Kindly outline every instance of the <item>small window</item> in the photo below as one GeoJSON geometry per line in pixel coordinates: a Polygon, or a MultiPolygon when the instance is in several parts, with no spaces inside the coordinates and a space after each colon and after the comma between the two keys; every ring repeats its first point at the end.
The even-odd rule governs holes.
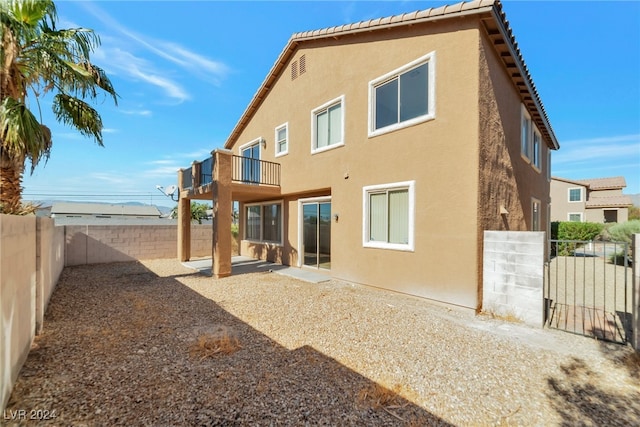
{"type": "Polygon", "coordinates": [[[319,152],[338,147],[344,145],[344,97],[342,96],[331,101],[312,111],[312,153],[319,152]]]}
{"type": "Polygon", "coordinates": [[[271,203],[246,205],[245,210],[245,239],[249,240],[282,244],[282,202],[269,202],[271,203]]]}
{"type": "Polygon", "coordinates": [[[540,231],[541,219],[541,204],[540,200],[534,198],[532,201],[532,212],[531,219],[532,217],[531,226],[531,231],[540,231]]]}
{"type": "Polygon", "coordinates": [[[288,153],[288,122],[275,129],[275,148],[276,152],[275,155],[276,157],[284,155],[288,153]]]}
{"type": "Polygon", "coordinates": [[[432,52],[369,83],[370,112],[369,125],[369,136],[373,136],[416,124],[431,119],[435,117],[435,100],[434,96],[435,78],[435,53],[432,52]]]}
{"type": "Polygon", "coordinates": [[[568,216],[568,221],[573,222],[582,222],[582,213],[569,213],[568,216]]]}
{"type": "Polygon", "coordinates": [[[533,156],[532,161],[533,166],[539,170],[541,170],[541,136],[537,128],[538,127],[533,126],[533,144],[532,151],[533,149],[532,156],[533,156]]]}
{"type": "Polygon", "coordinates": [[[580,188],[571,188],[568,190],[569,194],[569,202],[581,202],[582,200],[582,189],[580,188]]]}
{"type": "Polygon", "coordinates": [[[369,186],[363,188],[363,210],[364,214],[363,225],[363,246],[378,248],[413,251],[414,247],[414,181],[383,185],[369,186]]]}
{"type": "Polygon", "coordinates": [[[521,108],[521,153],[522,157],[529,161],[531,159],[532,145],[532,137],[531,132],[532,128],[532,124],[530,116],[523,104],[521,108]]]}

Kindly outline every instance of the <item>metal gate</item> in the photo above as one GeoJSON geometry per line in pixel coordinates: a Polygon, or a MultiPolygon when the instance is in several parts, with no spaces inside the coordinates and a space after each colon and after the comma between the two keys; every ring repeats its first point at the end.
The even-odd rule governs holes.
{"type": "Polygon", "coordinates": [[[564,240],[550,240],[549,260],[545,265],[544,312],[546,326],[611,342],[625,343],[631,340],[632,316],[632,272],[630,267],[629,245],[625,243],[564,240]]]}

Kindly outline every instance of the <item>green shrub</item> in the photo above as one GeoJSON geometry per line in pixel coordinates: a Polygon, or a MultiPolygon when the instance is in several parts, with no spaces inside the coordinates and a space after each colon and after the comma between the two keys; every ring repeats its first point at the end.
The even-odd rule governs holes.
{"type": "Polygon", "coordinates": [[[560,222],[558,228],[558,240],[569,240],[590,241],[595,239],[601,233],[604,228],[604,224],[587,222],[560,222]]]}
{"type": "Polygon", "coordinates": [[[636,233],[640,233],[640,220],[632,220],[624,223],[615,224],[607,229],[605,237],[609,240],[616,242],[625,242],[629,244],[631,243],[631,236],[636,233]]]}
{"type": "Polygon", "coordinates": [[[233,237],[236,238],[238,237],[239,229],[239,228],[238,224],[232,224],[231,227],[231,232],[233,237]]]}
{"type": "MultiPolygon", "coordinates": [[[[598,237],[604,228],[604,224],[585,222],[555,222],[551,224],[551,239],[557,240],[591,241],[598,237]]],[[[556,254],[562,256],[571,256],[578,245],[575,243],[559,242],[556,247],[552,248],[552,255],[556,254]]]]}
{"type": "Polygon", "coordinates": [[[626,252],[623,251],[619,252],[609,256],[609,261],[614,264],[616,265],[623,266],[630,266],[632,265],[632,261],[631,257],[627,253],[626,264],[625,263],[625,253],[626,252]]]}

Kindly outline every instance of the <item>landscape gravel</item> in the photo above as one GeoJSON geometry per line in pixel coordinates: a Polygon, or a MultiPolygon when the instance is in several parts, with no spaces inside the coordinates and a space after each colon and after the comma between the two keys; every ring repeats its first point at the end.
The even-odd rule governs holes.
{"type": "Polygon", "coordinates": [[[517,425],[640,425],[640,357],[628,346],[609,344],[559,331],[534,328],[414,297],[336,280],[315,284],[267,271],[214,279],[189,269],[173,259],[66,267],[46,311],[43,333],[36,338],[3,415],[3,425],[117,426],[177,426],[181,425],[228,426],[458,425],[463,426],[517,425]]]}

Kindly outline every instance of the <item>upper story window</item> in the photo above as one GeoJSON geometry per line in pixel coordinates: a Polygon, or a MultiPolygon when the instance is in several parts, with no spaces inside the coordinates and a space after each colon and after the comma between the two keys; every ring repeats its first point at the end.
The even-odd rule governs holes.
{"type": "Polygon", "coordinates": [[[369,82],[369,136],[374,136],[435,118],[435,52],[432,52],[378,78],[369,82]]]}
{"type": "Polygon", "coordinates": [[[245,183],[251,183],[256,184],[260,183],[261,172],[260,153],[260,146],[263,140],[261,137],[260,137],[240,147],[240,153],[242,157],[241,170],[242,181],[245,183]]]}
{"type": "Polygon", "coordinates": [[[568,201],[571,202],[581,202],[582,200],[582,188],[570,188],[568,191],[568,201]]]}
{"type": "Polygon", "coordinates": [[[363,187],[363,246],[377,248],[413,251],[414,247],[414,196],[414,181],[363,187]]]}
{"type": "Polygon", "coordinates": [[[319,107],[312,111],[312,153],[320,152],[340,146],[344,145],[344,96],[341,96],[319,107]]]}
{"type": "Polygon", "coordinates": [[[275,155],[276,157],[284,155],[288,153],[288,123],[278,126],[275,130],[275,151],[276,151],[275,155]]]}
{"type": "Polygon", "coordinates": [[[533,122],[526,108],[522,104],[521,111],[521,154],[524,159],[531,163],[534,168],[539,171],[541,170],[541,152],[542,138],[539,131],[533,122]]]}
{"type": "Polygon", "coordinates": [[[532,162],[533,166],[539,170],[541,170],[541,136],[537,128],[538,127],[533,126],[533,133],[532,162]]]}

